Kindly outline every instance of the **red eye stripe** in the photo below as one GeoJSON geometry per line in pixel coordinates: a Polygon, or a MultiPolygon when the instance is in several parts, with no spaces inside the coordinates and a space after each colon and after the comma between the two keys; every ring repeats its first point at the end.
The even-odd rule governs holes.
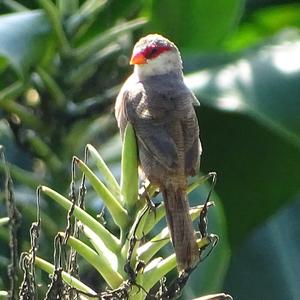
{"type": "Polygon", "coordinates": [[[142,51],[143,56],[147,59],[152,59],[158,56],[162,53],[171,50],[171,47],[167,46],[159,46],[151,45],[147,47],[142,51]]]}

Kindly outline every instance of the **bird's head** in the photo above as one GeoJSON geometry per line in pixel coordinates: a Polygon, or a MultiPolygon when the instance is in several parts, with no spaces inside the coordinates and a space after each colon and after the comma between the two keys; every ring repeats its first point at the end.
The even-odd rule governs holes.
{"type": "Polygon", "coordinates": [[[172,72],[178,72],[180,75],[182,72],[182,63],[180,54],[175,44],[170,41],[164,37],[160,35],[156,34],[151,34],[142,38],[135,44],[130,62],[130,64],[135,65],[135,72],[137,72],[139,76],[147,77],[148,76],[159,75],[163,75],[172,72]]]}

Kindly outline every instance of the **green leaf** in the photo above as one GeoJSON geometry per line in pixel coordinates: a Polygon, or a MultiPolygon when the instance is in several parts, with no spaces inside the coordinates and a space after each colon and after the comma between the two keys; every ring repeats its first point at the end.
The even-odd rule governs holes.
{"type": "MultiPolygon", "coordinates": [[[[169,233],[168,227],[164,227],[160,232],[160,233],[153,237],[151,240],[144,244],[140,247],[139,248],[137,252],[139,259],[147,263],[158,251],[168,243],[170,242],[169,233]]],[[[198,218],[201,211],[204,205],[200,205],[200,206],[190,208],[190,212],[192,219],[192,220],[196,220],[198,218]]],[[[209,202],[208,207],[209,207],[213,204],[209,202]]],[[[149,218],[146,223],[147,225],[149,221],[149,218]]]]}
{"type": "Polygon", "coordinates": [[[61,16],[63,17],[67,17],[74,14],[78,10],[79,6],[79,0],[57,0],[56,2],[61,16]]]}
{"type": "Polygon", "coordinates": [[[113,41],[119,36],[125,33],[130,32],[142,26],[146,23],[146,21],[144,18],[133,20],[114,27],[105,32],[88,42],[76,49],[76,56],[77,56],[79,60],[84,60],[91,56],[93,54],[113,41]]]}
{"type": "MultiPolygon", "coordinates": [[[[68,246],[69,245],[73,248],[92,266],[100,273],[111,288],[116,288],[120,286],[124,280],[120,274],[116,271],[112,269],[110,262],[103,257],[105,256],[98,255],[95,251],[79,240],[71,236],[70,236],[67,242],[68,246]]],[[[60,234],[64,235],[63,233],[60,234]]]]}
{"type": "MultiPolygon", "coordinates": [[[[144,289],[148,291],[149,290],[166,274],[176,267],[176,258],[174,253],[166,258],[162,260],[163,259],[156,259],[146,266],[146,267],[143,273],[143,285],[144,289]]],[[[196,240],[199,247],[204,247],[210,244],[210,237],[206,237],[200,240],[196,240]]]]}
{"type": "Polygon", "coordinates": [[[32,111],[25,106],[17,102],[13,101],[13,99],[4,98],[0,103],[0,107],[4,110],[10,113],[17,115],[22,122],[27,125],[31,128],[38,130],[46,130],[45,125],[32,111]]]}
{"type": "Polygon", "coordinates": [[[83,163],[80,159],[76,158],[75,157],[75,161],[79,167],[89,180],[95,191],[101,198],[105,205],[109,211],[115,223],[122,229],[126,228],[128,224],[128,216],[127,211],[123,208],[121,204],[105,186],[95,174],[89,169],[87,165],[83,163]]]}
{"type": "Polygon", "coordinates": [[[125,262],[122,256],[118,254],[120,253],[115,253],[108,249],[101,239],[98,236],[95,232],[88,227],[82,224],[80,224],[80,228],[87,237],[91,243],[93,245],[99,256],[103,256],[103,258],[109,266],[113,270],[120,273],[123,277],[124,273],[124,268],[125,262]]]}
{"type": "Polygon", "coordinates": [[[55,4],[52,1],[48,0],[38,0],[45,12],[54,32],[57,41],[63,54],[70,54],[71,49],[63,28],[61,20],[59,11],[55,4]]]}
{"type": "Polygon", "coordinates": [[[56,171],[60,169],[61,169],[61,162],[57,156],[56,155],[51,149],[39,136],[34,133],[34,131],[28,131],[26,135],[26,137],[30,146],[31,146],[33,151],[39,155],[46,163],[48,167],[52,170],[56,171]]]}
{"type": "Polygon", "coordinates": [[[157,208],[156,206],[155,210],[149,212],[147,218],[146,225],[145,223],[144,233],[146,234],[150,232],[153,228],[165,215],[165,210],[164,203],[161,203],[157,208]]]}
{"type": "Polygon", "coordinates": [[[293,199],[300,189],[298,179],[300,160],[300,120],[299,91],[300,70],[299,47],[300,35],[299,31],[289,30],[281,33],[268,42],[240,54],[240,57],[227,64],[198,72],[187,76],[187,84],[196,94],[202,104],[198,112],[201,127],[203,148],[206,154],[202,162],[202,169],[207,171],[216,170],[221,178],[216,188],[223,203],[228,224],[230,241],[234,249],[254,227],[258,225],[284,205],[293,199]]]}
{"type": "Polygon", "coordinates": [[[39,10],[34,11],[27,11],[0,16],[0,56],[8,60],[20,75],[23,75],[28,72],[30,67],[40,62],[45,55],[45,51],[49,48],[49,45],[52,40],[52,35],[50,26],[43,12],[39,10]]]}
{"type": "Polygon", "coordinates": [[[236,299],[246,300],[257,299],[270,299],[274,300],[289,299],[299,299],[300,295],[298,275],[300,266],[299,256],[300,246],[300,238],[299,234],[300,222],[299,216],[300,210],[300,199],[298,194],[296,201],[285,207],[270,218],[248,236],[241,245],[234,255],[227,274],[224,289],[234,295],[236,299]],[[249,291],[249,278],[251,278],[251,288],[249,291]],[[236,283],[239,277],[239,284],[236,283]],[[258,271],[263,269],[263,272],[258,271]],[[240,275],[242,271],[243,276],[240,275]]]}
{"type": "Polygon", "coordinates": [[[125,130],[124,137],[122,153],[122,157],[121,166],[122,170],[121,177],[121,188],[122,200],[127,208],[128,206],[129,214],[136,204],[138,197],[138,161],[137,146],[136,142],[135,135],[132,125],[128,123],[125,130]]]}
{"type": "MultiPolygon", "coordinates": [[[[105,6],[107,2],[107,0],[88,0],[84,2],[83,3],[77,11],[76,13],[75,13],[68,19],[67,24],[67,30],[69,34],[71,34],[73,39],[75,39],[83,35],[88,29],[94,21],[96,19],[97,15],[105,6]]],[[[66,0],[62,0],[63,3],[66,0]]]]}
{"type": "Polygon", "coordinates": [[[245,55],[241,54],[240,58],[233,62],[227,65],[189,75],[186,81],[188,85],[196,94],[203,103],[220,110],[242,113],[249,115],[300,147],[300,107],[298,102],[300,73],[300,57],[298,54],[300,50],[300,31],[284,31],[268,43],[252,50],[248,50],[245,55]]]}
{"type": "Polygon", "coordinates": [[[10,10],[14,12],[18,12],[27,11],[28,9],[24,6],[18,2],[14,0],[3,0],[2,2],[4,6],[5,6],[10,9],[10,10]]]}
{"type": "Polygon", "coordinates": [[[88,144],[87,147],[91,156],[95,161],[97,167],[103,177],[106,184],[113,195],[118,199],[120,198],[121,190],[120,192],[120,187],[114,176],[96,149],[90,144],[88,144]]]}
{"type": "Polygon", "coordinates": [[[262,8],[249,13],[251,14],[247,17],[247,21],[240,24],[239,28],[225,41],[225,48],[231,51],[236,51],[244,49],[254,45],[260,42],[264,42],[266,38],[271,36],[275,34],[284,28],[289,28],[296,27],[300,28],[300,4],[296,3],[281,3],[280,5],[268,6],[266,7],[262,6],[262,8]]]}
{"type": "Polygon", "coordinates": [[[175,42],[179,49],[194,51],[206,49],[216,48],[234,28],[241,15],[244,1],[238,0],[214,0],[216,1],[204,0],[200,1],[196,0],[185,1],[177,0],[166,0],[162,1],[153,1],[149,26],[152,32],[158,32],[168,37],[175,42]],[[173,25],[176,21],[176,26],[173,25]]]}
{"type": "Polygon", "coordinates": [[[0,107],[2,103],[6,101],[9,101],[19,96],[23,93],[25,88],[22,82],[17,81],[0,91],[0,107]]]}
{"type": "MultiPolygon", "coordinates": [[[[67,273],[63,271],[62,274],[62,276],[63,280],[71,286],[76,288],[81,291],[92,294],[96,294],[96,292],[87,286],[82,282],[76,278],[67,273]]],[[[36,266],[43,270],[49,274],[53,274],[54,270],[54,265],[50,263],[39,257],[35,257],[35,262],[36,266]]],[[[86,299],[94,299],[94,297],[89,297],[86,299]]]]}
{"type": "MultiPolygon", "coordinates": [[[[145,234],[149,233],[160,220],[165,216],[165,212],[164,203],[162,202],[159,206],[155,208],[155,211],[150,211],[147,216],[147,220],[145,226],[143,230],[145,234]]],[[[199,187],[203,185],[210,177],[211,179],[211,175],[207,175],[205,176],[201,176],[197,177],[189,184],[187,192],[189,194],[199,187]]],[[[194,214],[194,209],[201,209],[202,206],[196,206],[192,208],[191,208],[190,212],[194,214]]],[[[154,190],[155,190],[153,186],[152,188],[154,190]]],[[[151,190],[150,192],[150,197],[151,195],[151,190]]]]}
{"type": "MultiPolygon", "coordinates": [[[[144,236],[144,229],[147,219],[149,212],[147,205],[146,205],[136,213],[136,218],[135,216],[134,221],[129,231],[122,234],[121,239],[123,246],[121,251],[122,257],[127,258],[129,248],[131,247],[131,238],[133,237],[138,241],[142,240],[144,236]]],[[[134,253],[133,257],[135,256],[136,248],[137,245],[135,245],[133,252],[134,253]]]]}
{"type": "MultiPolygon", "coordinates": [[[[114,236],[101,224],[92,217],[86,212],[77,206],[74,206],[74,216],[98,235],[98,236],[108,248],[112,251],[118,251],[120,247],[119,248],[119,243],[118,239],[114,236]]],[[[53,190],[45,186],[41,187],[42,192],[48,196],[55,201],[65,209],[68,210],[72,207],[72,202],[53,190]]]]}
{"type": "MultiPolygon", "coordinates": [[[[191,275],[184,291],[185,299],[191,299],[197,296],[206,294],[219,292],[222,291],[222,287],[231,256],[231,249],[228,238],[228,221],[225,214],[223,200],[222,203],[217,194],[213,192],[210,199],[216,204],[208,210],[208,232],[215,234],[219,237],[219,241],[211,253],[195,270],[191,275]],[[201,282],[201,285],[198,283],[201,282]]],[[[199,198],[207,197],[210,187],[207,183],[202,188],[194,192],[190,196],[191,201],[194,202],[195,200],[199,201],[199,198]]],[[[208,249],[203,253],[203,257],[209,251],[208,249]]]]}
{"type": "Polygon", "coordinates": [[[38,69],[37,67],[37,72],[44,85],[47,89],[49,93],[50,94],[51,94],[53,100],[58,107],[61,107],[65,105],[66,103],[66,98],[63,92],[59,86],[55,81],[50,74],[46,72],[43,68],[39,67],[38,69]]]}

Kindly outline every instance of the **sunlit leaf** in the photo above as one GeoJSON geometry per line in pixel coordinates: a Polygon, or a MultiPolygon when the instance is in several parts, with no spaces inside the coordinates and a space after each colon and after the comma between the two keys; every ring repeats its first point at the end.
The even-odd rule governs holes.
{"type": "Polygon", "coordinates": [[[138,159],[137,148],[134,130],[131,124],[128,124],[125,131],[124,136],[124,142],[123,144],[121,168],[122,168],[121,183],[121,189],[122,199],[130,211],[136,204],[138,196],[138,159]]]}
{"type": "Polygon", "coordinates": [[[223,202],[228,224],[230,240],[234,247],[240,243],[249,231],[285,204],[292,200],[294,196],[300,189],[297,178],[299,171],[300,157],[299,153],[300,139],[300,108],[299,103],[300,91],[299,87],[300,73],[299,47],[300,35],[298,31],[285,31],[264,44],[240,54],[240,57],[229,63],[194,73],[187,77],[187,84],[196,94],[202,104],[198,111],[201,135],[204,152],[202,163],[202,170],[216,170],[221,179],[216,188],[223,202]],[[247,205],[251,205],[251,213],[247,210],[247,205]]]}
{"type": "Polygon", "coordinates": [[[232,31],[240,17],[244,3],[244,1],[238,0],[215,0],[217,1],[204,0],[200,1],[196,0],[189,1],[173,0],[166,0],[164,1],[153,1],[152,6],[150,27],[152,31],[161,33],[165,35],[175,42],[180,49],[187,50],[195,52],[201,50],[215,48],[221,43],[228,33],[232,31]],[[168,17],[165,16],[168,11],[168,17]],[[176,26],[173,25],[176,21],[176,26]]]}
{"type": "Polygon", "coordinates": [[[68,240],[68,245],[69,245],[73,248],[82,256],[83,256],[86,261],[92,266],[103,276],[105,280],[110,286],[110,287],[115,288],[119,287],[124,280],[120,274],[117,271],[113,270],[111,265],[109,261],[103,256],[97,254],[94,250],[84,243],[77,239],[71,236],[68,240]]]}
{"type": "MultiPolygon", "coordinates": [[[[98,236],[105,244],[110,250],[114,251],[118,251],[119,247],[117,238],[110,233],[106,228],[86,212],[77,206],[74,206],[74,215],[83,223],[96,233],[98,236]]],[[[42,192],[48,196],[55,201],[65,209],[68,210],[72,207],[72,202],[67,199],[58,193],[48,187],[42,186],[41,188],[42,192]]]]}
{"type": "Polygon", "coordinates": [[[4,15],[0,16],[0,55],[9,61],[19,74],[23,74],[27,72],[31,66],[41,61],[47,50],[52,39],[52,35],[50,26],[43,12],[38,10],[34,11],[28,11],[4,15]]]}
{"type": "Polygon", "coordinates": [[[229,64],[214,68],[198,72],[188,76],[186,81],[188,85],[198,96],[202,103],[220,110],[248,114],[291,141],[300,147],[300,107],[299,102],[300,58],[299,54],[300,48],[300,32],[294,31],[284,31],[268,43],[249,51],[238,59],[229,64]]]}
{"type": "MultiPolygon", "coordinates": [[[[81,281],[76,278],[65,272],[62,272],[62,277],[65,282],[81,291],[92,294],[96,294],[97,293],[87,286],[81,281]]],[[[53,274],[54,270],[54,265],[53,265],[50,263],[39,257],[35,257],[35,263],[39,268],[43,270],[49,274],[53,274]]],[[[93,299],[91,298],[93,297],[89,298],[87,299],[93,299]]]]}
{"type": "Polygon", "coordinates": [[[79,167],[89,180],[95,191],[99,195],[109,211],[114,221],[121,229],[125,228],[128,224],[128,217],[127,212],[122,205],[106,187],[101,181],[90,169],[84,162],[77,158],[75,160],[79,167]]]}
{"type": "Polygon", "coordinates": [[[91,156],[95,161],[97,167],[101,174],[104,178],[105,182],[111,191],[117,199],[120,197],[120,187],[116,180],[114,176],[111,172],[106,164],[103,159],[98,152],[92,145],[88,144],[87,147],[91,155],[91,156]]]}

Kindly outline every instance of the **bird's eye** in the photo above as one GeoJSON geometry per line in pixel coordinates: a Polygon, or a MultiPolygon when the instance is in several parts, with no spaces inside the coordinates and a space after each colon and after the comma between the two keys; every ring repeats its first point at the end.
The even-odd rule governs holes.
{"type": "Polygon", "coordinates": [[[154,47],[153,48],[152,47],[148,53],[147,58],[153,58],[157,55],[158,49],[154,47]]]}
{"type": "Polygon", "coordinates": [[[152,48],[150,53],[151,55],[155,54],[158,50],[157,48],[152,48]]]}

